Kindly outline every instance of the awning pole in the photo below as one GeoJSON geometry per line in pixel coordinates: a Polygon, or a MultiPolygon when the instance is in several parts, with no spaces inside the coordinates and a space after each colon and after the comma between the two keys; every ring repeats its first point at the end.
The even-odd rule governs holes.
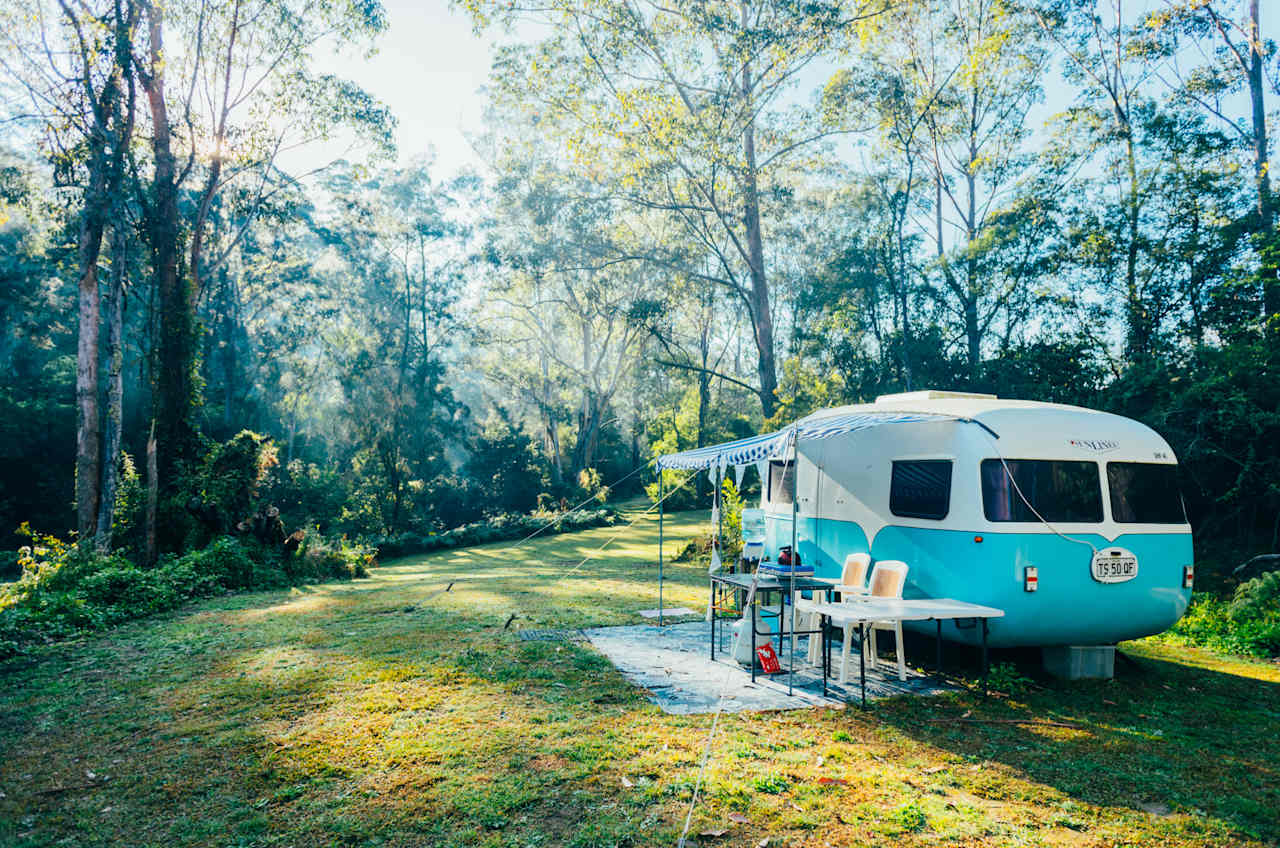
{"type": "Polygon", "coordinates": [[[716,489],[713,503],[716,508],[717,523],[715,547],[718,552],[722,549],[721,537],[722,539],[723,517],[722,490],[723,484],[722,470],[717,469],[716,489]]]}
{"type": "Polygon", "coordinates": [[[790,584],[791,614],[789,647],[790,661],[788,692],[789,696],[793,694],[794,674],[795,644],[796,635],[795,620],[796,599],[795,594],[795,577],[798,558],[797,528],[798,512],[798,472],[799,468],[798,455],[797,428],[793,425],[792,434],[793,492],[791,557],[790,570],[790,584]]]}
{"type": "Polygon", "coordinates": [[[659,627],[663,626],[663,548],[664,510],[663,506],[664,494],[664,484],[663,469],[659,465],[659,529],[658,552],[659,592],[659,627]]]}

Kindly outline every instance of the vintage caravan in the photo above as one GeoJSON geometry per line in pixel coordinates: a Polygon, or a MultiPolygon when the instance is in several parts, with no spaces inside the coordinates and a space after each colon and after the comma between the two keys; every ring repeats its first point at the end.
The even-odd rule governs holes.
{"type": "MultiPolygon", "coordinates": [[[[1192,537],[1178,489],[1176,460],[1168,444],[1150,428],[1125,417],[1071,406],[939,392],[880,397],[875,404],[829,410],[808,417],[808,424],[866,410],[934,413],[947,418],[860,430],[808,443],[800,439],[788,455],[769,460],[762,484],[768,555],[790,542],[793,508],[789,475],[796,474],[797,550],[819,575],[836,577],[847,553],[869,552],[874,560],[902,560],[910,565],[905,597],[948,597],[1004,609],[1006,616],[991,623],[991,643],[1003,646],[1102,645],[1162,632],[1181,616],[1189,603],[1193,562],[1192,537]]],[[[953,629],[948,636],[967,641],[968,633],[953,629]]]]}
{"type": "MultiPolygon", "coordinates": [[[[904,597],[950,598],[1003,609],[1006,616],[991,622],[990,639],[994,646],[1100,646],[1161,632],[1180,618],[1189,603],[1193,573],[1192,536],[1178,488],[1176,459],[1168,444],[1149,427],[1124,417],[1078,407],[951,392],[927,391],[880,397],[875,403],[820,411],[775,434],[722,447],[710,464],[756,466],[761,473],[767,559],[794,538],[803,562],[814,566],[817,576],[836,578],[847,554],[866,551],[875,560],[902,560],[910,565],[904,597]]],[[[974,632],[949,624],[945,638],[973,642],[974,632]]],[[[678,455],[665,458],[668,467],[682,467],[678,455]]],[[[711,447],[691,459],[703,462],[711,447]]]]}

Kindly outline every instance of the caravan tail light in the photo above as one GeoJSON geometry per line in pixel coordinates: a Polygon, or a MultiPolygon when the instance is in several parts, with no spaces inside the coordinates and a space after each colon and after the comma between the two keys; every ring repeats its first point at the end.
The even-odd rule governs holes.
{"type": "Polygon", "coordinates": [[[1183,567],[1183,572],[1182,587],[1185,589],[1190,589],[1193,587],[1194,577],[1194,565],[1187,565],[1183,567]]]}
{"type": "Polygon", "coordinates": [[[1027,592],[1035,592],[1038,588],[1038,568],[1033,566],[1028,566],[1024,568],[1024,590],[1027,592]]]}

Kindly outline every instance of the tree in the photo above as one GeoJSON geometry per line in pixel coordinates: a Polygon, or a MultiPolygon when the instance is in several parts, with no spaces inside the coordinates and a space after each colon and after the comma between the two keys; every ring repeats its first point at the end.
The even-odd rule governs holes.
{"type": "Polygon", "coordinates": [[[1021,262],[1017,271],[992,277],[991,270],[1004,267],[1000,261],[987,261],[985,253],[1004,246],[999,221],[1026,206],[1026,178],[1031,161],[1024,146],[1029,133],[1027,115],[1041,97],[1041,79],[1049,58],[1034,19],[1016,5],[1002,0],[958,0],[905,6],[894,14],[900,15],[897,60],[906,70],[912,98],[923,125],[917,135],[932,174],[933,189],[931,230],[942,303],[958,322],[971,377],[978,375],[984,341],[996,320],[1023,290],[1030,265],[1021,262]]]}
{"type": "MultiPolygon", "coordinates": [[[[98,272],[104,234],[111,226],[118,244],[122,239],[118,200],[126,192],[126,166],[133,129],[135,94],[132,70],[132,48],[137,20],[135,6],[122,0],[95,4],[28,0],[11,7],[3,27],[7,33],[6,65],[31,102],[33,118],[43,131],[60,178],[79,192],[77,251],[78,302],[76,480],[77,527],[79,538],[87,543],[109,544],[109,531],[100,539],[100,510],[110,513],[114,506],[114,475],[104,472],[99,375],[101,303],[98,272]],[[108,497],[103,501],[103,484],[108,484],[108,497]]],[[[119,443],[113,431],[108,441],[106,465],[113,467],[119,443]]],[[[119,417],[117,403],[108,422],[119,417]]]]}
{"type": "Polygon", "coordinates": [[[389,116],[373,99],[352,84],[331,76],[316,76],[309,72],[311,53],[322,39],[336,38],[340,44],[356,43],[377,33],[386,25],[383,10],[375,0],[330,3],[317,0],[232,0],[174,5],[138,0],[147,24],[145,50],[134,64],[149,105],[152,163],[149,192],[143,207],[159,309],[155,401],[160,468],[169,489],[177,485],[183,468],[195,458],[193,412],[198,404],[197,361],[200,331],[195,312],[209,274],[228,257],[267,198],[291,181],[275,167],[279,151],[326,137],[339,126],[349,126],[376,145],[389,146],[389,116]],[[223,234],[220,249],[209,258],[207,229],[227,188],[243,180],[254,187],[242,196],[239,219],[223,234]],[[192,175],[202,176],[189,228],[180,216],[179,198],[192,175]],[[179,267],[183,239],[189,237],[186,269],[179,267]],[[166,49],[165,39],[176,32],[180,47],[166,49]]]}
{"type": "MultiPolygon", "coordinates": [[[[489,337],[502,349],[495,371],[515,377],[513,383],[534,386],[535,403],[543,397],[545,424],[552,430],[562,416],[550,403],[553,383],[568,385],[576,436],[568,459],[571,474],[594,466],[609,410],[635,363],[645,337],[643,329],[631,319],[633,307],[655,288],[654,269],[646,264],[615,260],[625,250],[627,225],[614,200],[594,194],[594,186],[534,159],[507,162],[512,169],[499,186],[497,210],[504,224],[492,232],[487,250],[494,265],[488,288],[494,321],[489,337]]],[[[548,439],[558,445],[558,435],[548,439]]]]}
{"type": "Polygon", "coordinates": [[[463,324],[461,264],[469,232],[456,207],[459,186],[434,184],[424,160],[402,168],[389,169],[362,180],[350,169],[337,170],[326,183],[336,213],[323,223],[322,235],[332,251],[341,276],[331,284],[341,288],[348,307],[326,339],[343,391],[342,411],[359,446],[378,467],[380,484],[379,507],[385,532],[402,531],[411,520],[413,488],[451,470],[447,455],[460,435],[467,408],[456,399],[446,375],[446,358],[458,341],[463,324]]]}
{"type": "Polygon", "coordinates": [[[766,417],[775,411],[777,376],[774,303],[767,264],[769,253],[765,230],[770,195],[780,189],[781,176],[820,141],[844,130],[818,127],[806,111],[787,108],[788,96],[807,67],[838,47],[842,37],[880,8],[879,3],[814,3],[798,5],[770,0],[745,0],[677,6],[619,0],[587,4],[564,0],[534,7],[473,1],[466,5],[481,25],[493,18],[539,18],[554,27],[556,34],[531,47],[507,50],[498,63],[496,95],[508,109],[523,104],[543,112],[548,131],[561,134],[576,163],[589,173],[616,175],[616,193],[637,208],[661,211],[685,229],[685,238],[710,256],[712,263],[679,264],[658,250],[633,257],[668,270],[675,267],[704,284],[722,287],[749,320],[756,351],[756,391],[766,417]]]}
{"type": "MultiPolygon", "coordinates": [[[[1169,0],[1164,8],[1150,13],[1145,24],[1157,33],[1190,39],[1207,61],[1184,74],[1173,64],[1171,85],[1176,95],[1203,110],[1248,147],[1252,160],[1254,203],[1252,229],[1266,237],[1274,230],[1276,220],[1270,175],[1270,134],[1265,100],[1268,86],[1280,94],[1280,78],[1268,78],[1268,64],[1275,52],[1274,43],[1263,37],[1259,0],[1199,0],[1195,2],[1169,0]],[[1248,114],[1232,114],[1235,97],[1243,92],[1248,114]]],[[[1280,333],[1280,277],[1280,268],[1269,264],[1261,271],[1263,315],[1273,333],[1280,333]]]]}
{"type": "Polygon", "coordinates": [[[1139,136],[1142,124],[1156,108],[1146,86],[1153,73],[1151,50],[1159,47],[1136,36],[1126,17],[1124,0],[1108,0],[1106,17],[1095,13],[1095,3],[1082,0],[1057,0],[1040,9],[1039,22],[1062,50],[1067,78],[1081,86],[1084,103],[1068,111],[1068,124],[1079,132],[1090,153],[1102,153],[1106,178],[1097,182],[1098,188],[1115,200],[1099,223],[1108,235],[1092,241],[1108,257],[1118,259],[1119,280],[1111,279],[1123,305],[1127,357],[1138,361],[1153,354],[1159,319],[1144,294],[1141,266],[1145,244],[1144,216],[1151,176],[1142,172],[1139,136]]]}

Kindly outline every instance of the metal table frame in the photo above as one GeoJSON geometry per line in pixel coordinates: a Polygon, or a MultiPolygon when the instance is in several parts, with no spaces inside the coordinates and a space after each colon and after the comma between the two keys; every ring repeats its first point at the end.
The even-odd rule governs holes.
{"type": "Polygon", "coordinates": [[[944,620],[962,621],[973,621],[981,626],[982,676],[982,690],[985,698],[988,690],[989,658],[989,619],[1004,616],[1003,610],[949,599],[928,599],[910,600],[871,598],[856,598],[850,601],[838,604],[818,604],[813,611],[819,613],[821,636],[823,640],[822,662],[823,694],[827,696],[831,662],[831,632],[838,629],[832,619],[839,617],[848,623],[857,622],[859,637],[859,653],[861,704],[866,708],[866,627],[868,623],[886,621],[933,621],[935,625],[936,674],[940,679],[942,672],[942,624],[944,620]]]}
{"type": "MultiPolygon", "coordinates": [[[[773,594],[779,595],[778,608],[780,649],[784,635],[819,635],[823,632],[821,628],[817,630],[796,630],[793,634],[783,626],[788,595],[794,593],[790,600],[794,606],[795,596],[804,591],[827,593],[828,599],[835,586],[829,581],[809,576],[792,576],[761,574],[736,574],[719,572],[710,576],[711,606],[711,630],[710,639],[711,659],[714,660],[717,642],[717,621],[722,610],[718,599],[724,594],[743,594],[749,602],[740,603],[740,612],[749,618],[749,628],[751,632],[751,678],[754,683],[757,676],[757,636],[765,636],[772,642],[773,634],[769,631],[757,631],[753,609],[757,604],[757,599],[773,594]]],[[[767,609],[767,604],[760,602],[760,606],[767,609]]],[[[794,655],[790,660],[794,667],[794,655]]]]}

